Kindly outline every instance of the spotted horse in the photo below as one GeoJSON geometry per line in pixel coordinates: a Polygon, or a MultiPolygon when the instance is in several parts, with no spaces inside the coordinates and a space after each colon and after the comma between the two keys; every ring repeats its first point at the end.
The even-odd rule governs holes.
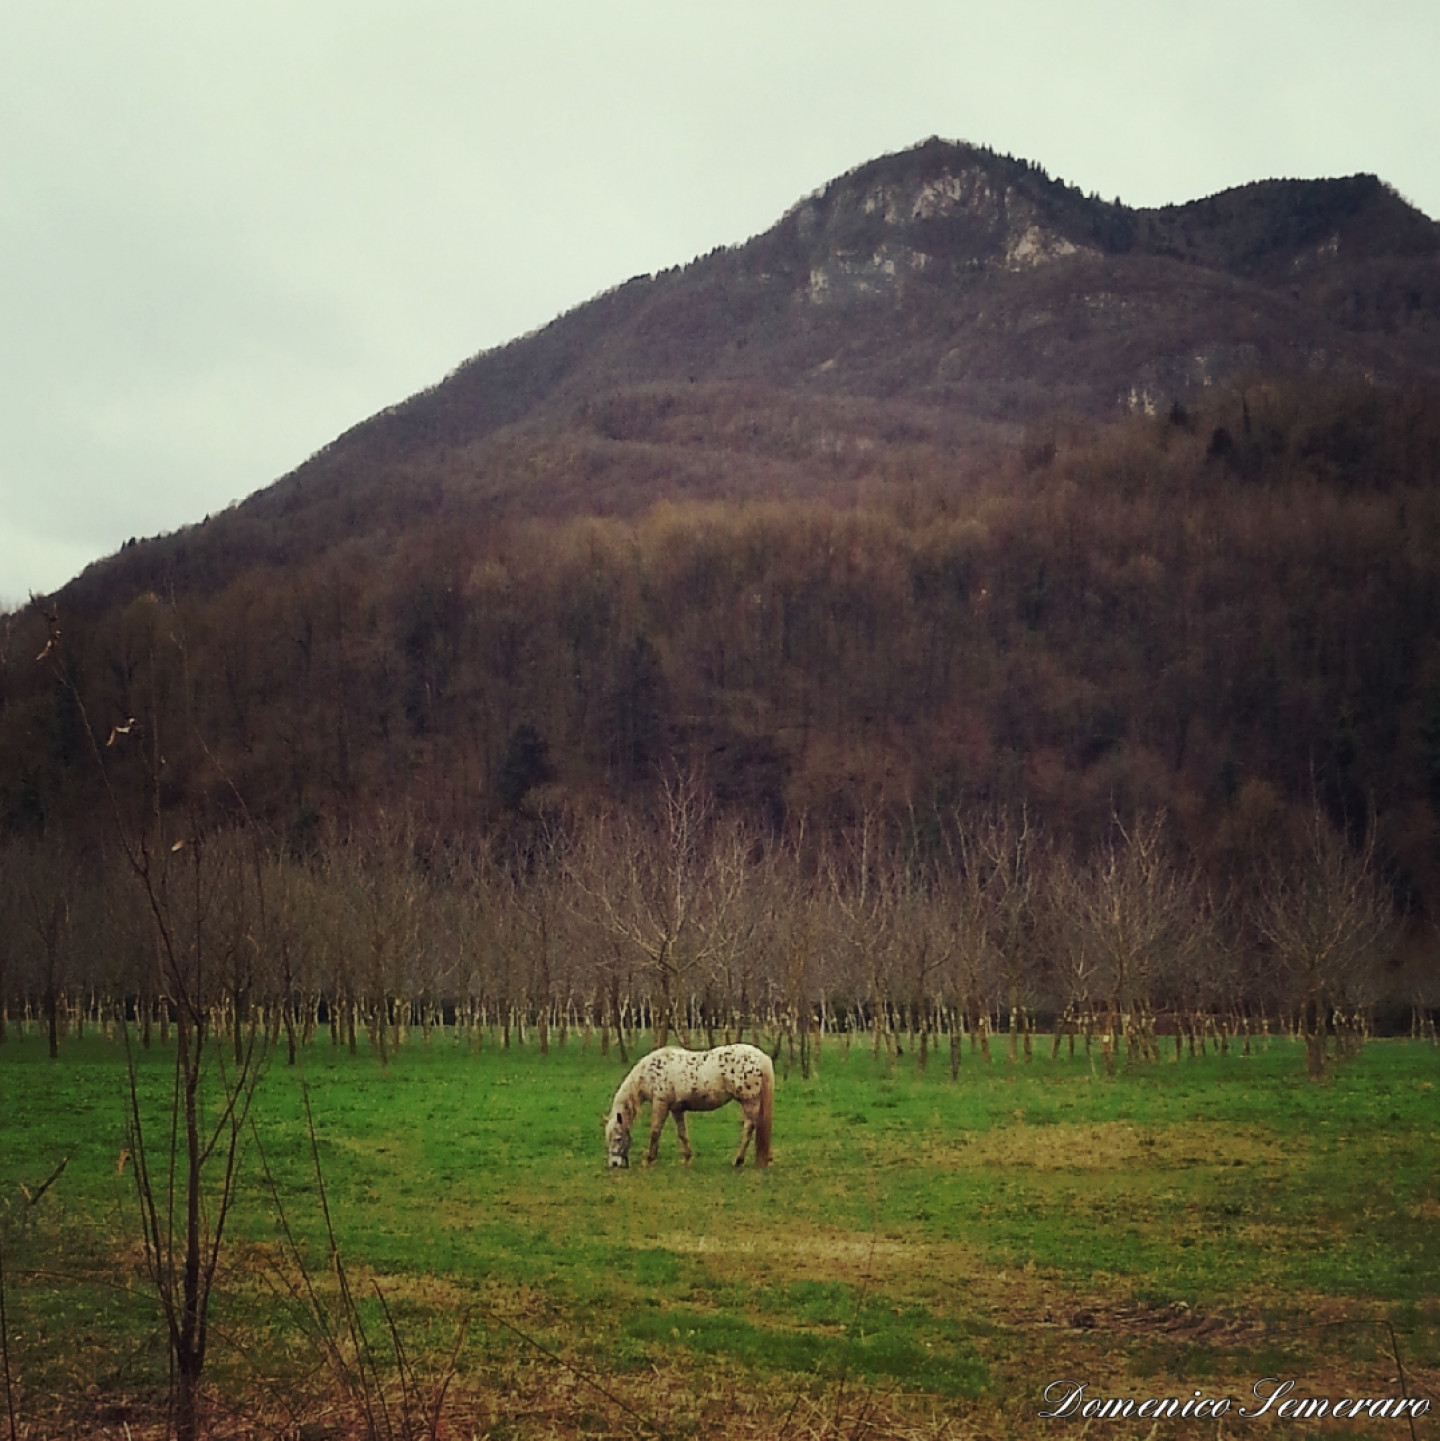
{"type": "Polygon", "coordinates": [[[644,1103],[651,1104],[650,1137],[645,1163],[654,1163],[666,1117],[673,1117],[684,1163],[693,1159],[685,1122],[686,1112],[715,1110],[734,1100],[740,1103],[744,1117],[740,1143],[733,1165],[742,1166],[753,1134],[757,1166],[770,1164],[774,1084],[774,1067],[766,1052],[747,1044],[734,1044],[699,1052],[673,1046],[652,1051],[634,1066],[616,1093],[604,1126],[609,1167],[628,1167],[632,1128],[644,1103]]]}

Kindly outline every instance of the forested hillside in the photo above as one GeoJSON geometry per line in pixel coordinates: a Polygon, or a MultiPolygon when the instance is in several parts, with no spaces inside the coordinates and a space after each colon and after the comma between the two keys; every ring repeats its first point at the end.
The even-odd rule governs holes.
{"type": "Polygon", "coordinates": [[[117,782],[135,782],[163,736],[166,802],[223,814],[237,792],[253,814],[282,829],[313,813],[346,832],[378,811],[407,808],[454,832],[479,832],[519,809],[643,793],[665,761],[701,768],[722,795],[778,828],[802,817],[840,823],[869,806],[1021,805],[1082,842],[1105,826],[1113,809],[1164,806],[1183,819],[1190,843],[1214,846],[1241,792],[1304,802],[1312,791],[1353,828],[1378,811],[1410,892],[1430,886],[1423,814],[1440,796],[1440,574],[1440,420],[1433,392],[1287,392],[1264,386],[1158,418],[1052,428],[987,466],[956,467],[926,445],[896,445],[825,492],[659,503],[635,513],[459,524],[443,509],[286,569],[252,568],[211,594],[147,591],[95,615],[62,599],[10,620],[0,793],[11,829],[41,829],[94,813],[100,778],[55,665],[63,663],[102,742],[114,725],[135,725],[104,757],[117,782]]]}

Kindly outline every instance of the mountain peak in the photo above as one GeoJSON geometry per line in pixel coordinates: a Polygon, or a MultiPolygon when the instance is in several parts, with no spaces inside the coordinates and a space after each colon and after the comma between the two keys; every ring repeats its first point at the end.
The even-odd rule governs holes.
{"type": "Polygon", "coordinates": [[[872,161],[843,175],[793,208],[782,221],[812,260],[809,297],[816,302],[890,292],[907,272],[921,272],[938,264],[972,270],[992,266],[1023,270],[1056,258],[1100,253],[1089,241],[1090,224],[1077,226],[1067,210],[1084,199],[1031,164],[972,145],[933,138],[912,149],[872,161]]]}
{"type": "Polygon", "coordinates": [[[901,406],[927,428],[985,444],[1061,412],[1105,420],[1135,409],[1162,410],[1248,376],[1314,374],[1369,383],[1440,377],[1440,228],[1374,176],[1255,182],[1184,204],[1141,210],[1086,194],[1034,164],[967,143],[934,139],[858,166],[798,202],[764,233],[660,274],[636,278],[561,316],[540,330],[468,360],[439,384],[362,422],[243,508],[249,517],[285,529],[284,554],[304,548],[298,516],[312,514],[315,537],[369,532],[402,524],[407,507],[449,496],[496,510],[560,510],[635,503],[657,484],[744,488],[733,466],[694,460],[732,435],[736,409],[821,406],[826,432],[876,408],[901,406]],[[511,463],[518,453],[565,456],[564,462],[511,463]],[[604,490],[606,466],[618,468],[613,492],[604,490]]]}

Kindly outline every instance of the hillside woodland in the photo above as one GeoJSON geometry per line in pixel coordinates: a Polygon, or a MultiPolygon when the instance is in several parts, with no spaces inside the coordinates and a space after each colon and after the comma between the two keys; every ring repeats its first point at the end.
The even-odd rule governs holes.
{"type": "Polygon", "coordinates": [[[1440,880],[1440,252],[1435,226],[1376,181],[1274,182],[1150,213],[1084,196],[1025,163],[935,142],[844,176],[748,244],[622,287],[358,427],[266,492],[179,534],[136,543],[6,621],[0,673],[0,818],[4,839],[0,1000],[50,1034],[125,1010],[148,1028],[187,1004],[238,1034],[245,1021],[384,1047],[437,1020],[551,1032],[595,1026],[621,1044],[640,1021],[691,1039],[775,1024],[802,1048],[814,1024],[865,1027],[880,1045],[983,1045],[998,1026],[1018,1048],[1038,1023],[1101,1038],[1106,1060],[1158,1056],[1161,1033],[1200,1038],[1296,1025],[1312,1040],[1312,1066],[1373,1022],[1433,1029],[1440,880]]]}

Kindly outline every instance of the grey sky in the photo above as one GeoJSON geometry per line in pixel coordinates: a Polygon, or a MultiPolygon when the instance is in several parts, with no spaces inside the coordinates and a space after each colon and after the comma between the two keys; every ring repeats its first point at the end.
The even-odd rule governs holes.
{"type": "Polygon", "coordinates": [[[447,0],[0,0],[0,606],[55,588],[128,538],[177,528],[268,484],[355,421],[437,380],[467,356],[539,325],[608,286],[762,231],[799,197],[860,162],[937,134],[1032,158],[1063,179],[1139,206],[1187,200],[1257,178],[1376,172],[1432,217],[1440,215],[1440,7],[1431,0],[1218,0],[951,0],[708,0],[533,0],[527,5],[447,0]]]}

